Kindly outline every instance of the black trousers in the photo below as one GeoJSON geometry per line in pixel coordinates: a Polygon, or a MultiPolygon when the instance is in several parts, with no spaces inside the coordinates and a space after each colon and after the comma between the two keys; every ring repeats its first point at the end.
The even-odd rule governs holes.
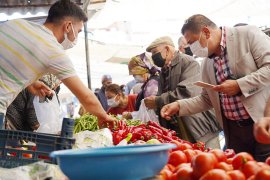
{"type": "Polygon", "coordinates": [[[253,119],[245,120],[238,122],[234,121],[224,118],[223,122],[224,128],[224,132],[226,144],[228,149],[234,149],[236,153],[243,152],[247,152],[251,154],[258,161],[265,161],[266,158],[270,156],[270,144],[264,144],[258,143],[255,139],[253,132],[253,128],[254,124],[253,119]]]}

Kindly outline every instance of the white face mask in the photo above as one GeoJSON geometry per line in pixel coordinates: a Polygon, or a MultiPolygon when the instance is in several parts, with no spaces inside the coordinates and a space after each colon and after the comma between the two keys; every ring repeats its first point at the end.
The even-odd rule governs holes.
{"type": "Polygon", "coordinates": [[[207,42],[207,46],[203,48],[200,43],[199,41],[200,41],[201,36],[202,32],[201,32],[199,40],[198,40],[194,42],[190,45],[190,50],[191,48],[192,53],[199,57],[208,57],[208,39],[207,42]]]}
{"type": "Polygon", "coordinates": [[[107,100],[107,102],[108,106],[113,107],[117,107],[119,104],[119,100],[117,103],[115,99],[116,97],[115,95],[115,97],[107,100]]]}
{"type": "Polygon", "coordinates": [[[65,50],[68,49],[72,48],[73,47],[77,44],[77,36],[76,38],[75,33],[72,23],[71,26],[74,38],[74,41],[70,41],[67,36],[67,33],[64,33],[64,40],[61,44],[65,50]]]}
{"type": "Polygon", "coordinates": [[[140,75],[134,75],[134,78],[137,83],[144,83],[145,82],[144,78],[140,75]]]}

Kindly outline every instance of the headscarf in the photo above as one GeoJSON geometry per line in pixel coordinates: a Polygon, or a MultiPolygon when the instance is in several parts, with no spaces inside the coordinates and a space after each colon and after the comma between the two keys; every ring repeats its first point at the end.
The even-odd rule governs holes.
{"type": "Polygon", "coordinates": [[[157,68],[154,66],[150,58],[145,55],[145,53],[142,53],[142,54],[132,57],[128,64],[129,72],[130,75],[141,75],[147,73],[149,73],[153,75],[158,72],[157,68]]]}

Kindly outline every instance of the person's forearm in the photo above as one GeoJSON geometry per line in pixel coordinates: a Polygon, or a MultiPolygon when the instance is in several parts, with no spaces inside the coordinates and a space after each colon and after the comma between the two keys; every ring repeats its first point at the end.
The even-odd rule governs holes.
{"type": "Polygon", "coordinates": [[[101,105],[97,98],[94,94],[94,93],[90,91],[91,92],[87,95],[88,96],[84,98],[80,100],[81,99],[79,99],[81,103],[87,112],[89,112],[94,115],[98,117],[99,118],[104,118],[102,119],[106,118],[106,113],[102,106],[101,105]]]}
{"type": "Polygon", "coordinates": [[[102,107],[100,103],[95,95],[91,90],[86,87],[78,77],[79,76],[76,76],[68,78],[62,80],[63,82],[71,91],[78,99],[83,106],[86,110],[88,112],[96,116],[102,121],[102,120],[106,120],[107,116],[106,112],[105,111],[102,107]]]}
{"type": "Polygon", "coordinates": [[[270,98],[269,98],[265,108],[264,115],[266,117],[270,117],[270,98]]]}

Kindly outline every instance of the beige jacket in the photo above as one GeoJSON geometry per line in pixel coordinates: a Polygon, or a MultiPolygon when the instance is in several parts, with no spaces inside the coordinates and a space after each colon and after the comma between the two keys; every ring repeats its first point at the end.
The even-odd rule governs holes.
{"type": "MultiPolygon", "coordinates": [[[[229,64],[233,74],[236,76],[238,83],[243,94],[241,98],[243,104],[250,115],[255,122],[260,119],[263,115],[266,104],[270,94],[270,38],[259,29],[253,26],[241,26],[243,27],[230,28],[226,28],[226,42],[229,64]]],[[[221,126],[223,126],[222,119],[222,115],[219,96],[218,93],[210,90],[204,89],[200,95],[193,98],[180,100],[178,101],[180,105],[180,116],[192,114],[207,110],[213,107],[218,121],[221,126]]],[[[202,81],[212,84],[216,84],[213,63],[211,59],[208,58],[204,60],[202,72],[202,81]]]]}

